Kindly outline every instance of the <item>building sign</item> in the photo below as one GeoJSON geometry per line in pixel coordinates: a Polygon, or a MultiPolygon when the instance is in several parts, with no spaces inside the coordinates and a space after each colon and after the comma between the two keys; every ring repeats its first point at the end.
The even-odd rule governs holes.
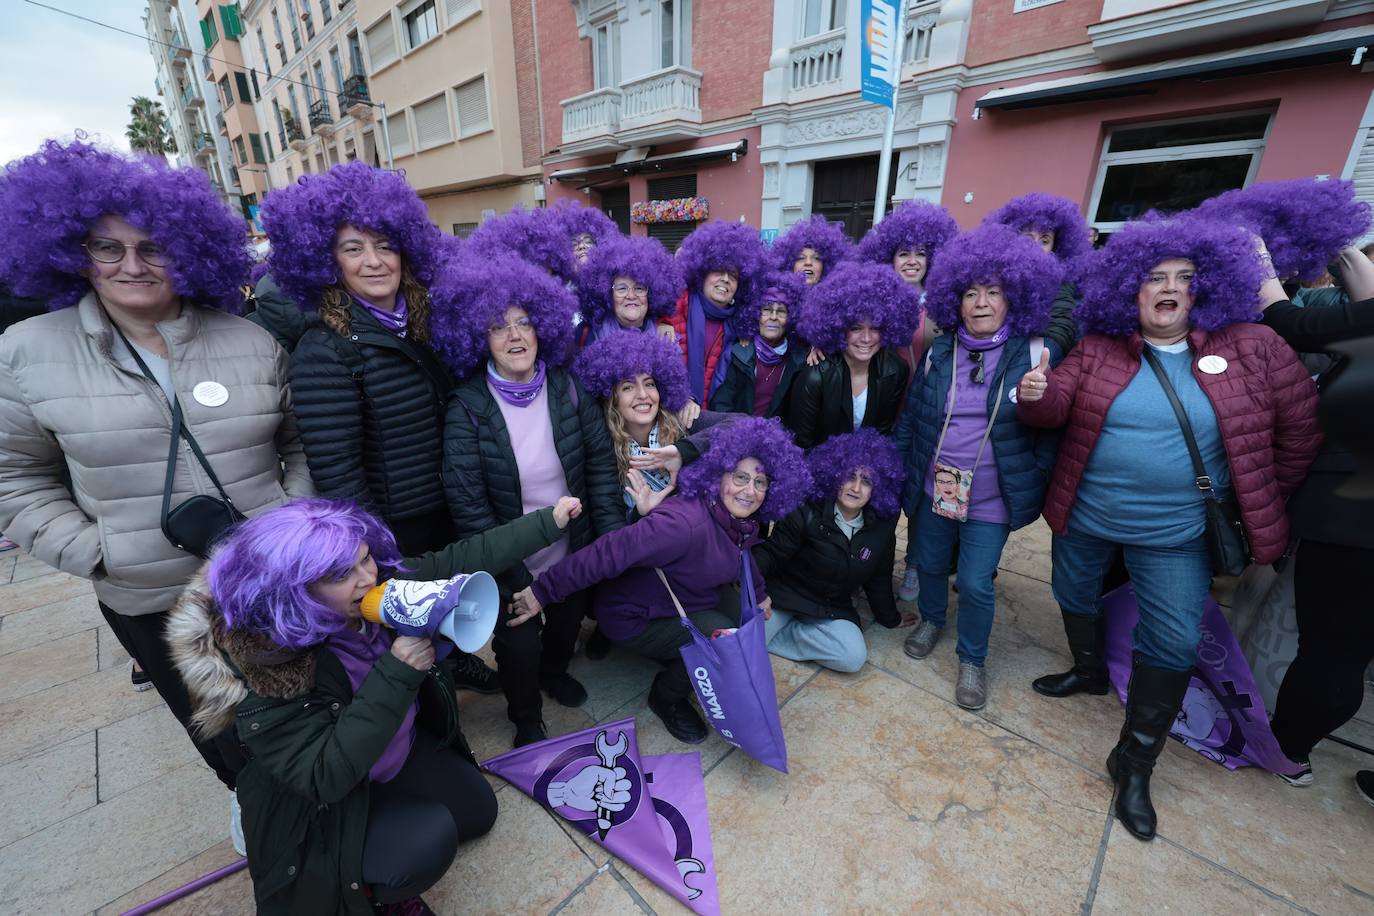
{"type": "Polygon", "coordinates": [[[862,0],[860,17],[862,24],[861,75],[861,95],[863,99],[888,108],[893,108],[895,99],[895,87],[900,77],[900,63],[897,58],[896,46],[899,35],[898,8],[894,0],[862,0]]]}
{"type": "Polygon", "coordinates": [[[1064,0],[1013,0],[1013,13],[1019,13],[1062,2],[1064,0]]]}

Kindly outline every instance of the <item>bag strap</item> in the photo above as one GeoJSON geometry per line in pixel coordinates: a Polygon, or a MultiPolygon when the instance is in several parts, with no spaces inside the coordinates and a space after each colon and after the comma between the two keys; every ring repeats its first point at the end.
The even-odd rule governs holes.
{"type": "Polygon", "coordinates": [[[1199,490],[1206,496],[1211,496],[1212,486],[1195,439],[1191,424],[1179,399],[1159,360],[1150,349],[1150,344],[1144,343],[1143,355],[1161,384],[1179,423],[1189,453],[1196,477],[1195,482],[1199,490]]]}
{"type": "MultiPolygon", "coordinates": [[[[933,459],[938,462],[956,403],[958,383],[958,353],[959,345],[956,338],[952,348],[951,389],[947,404],[946,415],[936,447],[933,459]]],[[[999,383],[997,398],[982,439],[970,473],[975,472],[980,462],[996,420],[1002,401],[999,383]]]]}
{"type": "Polygon", "coordinates": [[[670,585],[666,576],[661,568],[656,567],[655,571],[667,590],[672,602],[676,609],[678,614],[684,621],[688,620],[687,616],[682,606],[670,585]]]}

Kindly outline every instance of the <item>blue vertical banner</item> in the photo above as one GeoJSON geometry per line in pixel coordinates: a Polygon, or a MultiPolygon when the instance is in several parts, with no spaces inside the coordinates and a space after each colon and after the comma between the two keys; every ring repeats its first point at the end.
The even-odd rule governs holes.
{"type": "Polygon", "coordinates": [[[905,0],[862,0],[860,18],[862,24],[861,75],[861,95],[863,99],[890,109],[894,107],[895,87],[899,80],[900,64],[897,55],[899,16],[897,3],[905,0]]]}

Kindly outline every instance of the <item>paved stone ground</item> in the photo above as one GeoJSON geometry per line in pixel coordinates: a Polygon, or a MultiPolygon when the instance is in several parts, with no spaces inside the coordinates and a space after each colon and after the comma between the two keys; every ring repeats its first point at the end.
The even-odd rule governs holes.
{"type": "MultiPolygon", "coordinates": [[[[1151,844],[1138,843],[1112,820],[1104,760],[1122,720],[1111,696],[1050,701],[1029,690],[1032,677],[1066,665],[1062,629],[1048,586],[1048,533],[1039,525],[1013,536],[1003,559],[990,665],[991,700],[977,715],[951,702],[957,663],[949,636],[921,663],[901,653],[905,630],[869,629],[870,662],[858,675],[842,675],[774,659],[792,773],[784,777],[711,737],[702,750],[724,910],[728,913],[989,912],[1374,913],[1374,814],[1353,788],[1352,774],[1372,760],[1328,741],[1313,754],[1316,786],[1297,790],[1258,770],[1227,771],[1174,743],[1165,753],[1153,779],[1161,836],[1151,844]]],[[[155,694],[130,691],[125,657],[100,616],[88,585],[14,553],[0,557],[0,914],[116,914],[236,859],[227,840],[227,798],[155,694]]],[[[514,789],[498,783],[501,815],[491,835],[464,849],[443,882],[426,896],[438,913],[686,913],[684,909],[621,863],[577,836],[514,789]]],[[[592,694],[585,710],[548,709],[553,734],[637,714],[641,754],[680,750],[645,706],[652,665],[617,652],[600,663],[577,657],[573,668],[592,694]]],[[[465,729],[482,759],[510,747],[501,698],[463,695],[465,729]]],[[[251,886],[244,872],[163,911],[180,914],[251,914],[251,886]]],[[[1374,746],[1374,702],[1345,733],[1374,746]]]]}

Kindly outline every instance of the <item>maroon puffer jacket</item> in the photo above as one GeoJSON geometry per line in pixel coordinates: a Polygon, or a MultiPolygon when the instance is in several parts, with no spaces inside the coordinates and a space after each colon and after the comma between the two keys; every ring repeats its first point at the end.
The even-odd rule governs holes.
{"type": "MultiPolygon", "coordinates": [[[[1194,328],[1188,338],[1195,357],[1192,371],[1215,411],[1254,561],[1268,564],[1283,555],[1289,541],[1285,502],[1301,483],[1322,442],[1316,415],[1318,391],[1292,349],[1268,327],[1240,322],[1213,333],[1194,328]],[[1198,361],[1211,354],[1226,360],[1225,371],[1213,375],[1199,370],[1198,361]]],[[[1137,334],[1123,339],[1096,335],[1083,338],[1059,365],[1048,373],[1048,388],[1042,400],[1017,404],[1018,417],[1028,425],[1047,428],[1067,426],[1046,496],[1044,516],[1054,532],[1065,533],[1079,483],[1112,403],[1141,369],[1143,341],[1137,334]]]]}

